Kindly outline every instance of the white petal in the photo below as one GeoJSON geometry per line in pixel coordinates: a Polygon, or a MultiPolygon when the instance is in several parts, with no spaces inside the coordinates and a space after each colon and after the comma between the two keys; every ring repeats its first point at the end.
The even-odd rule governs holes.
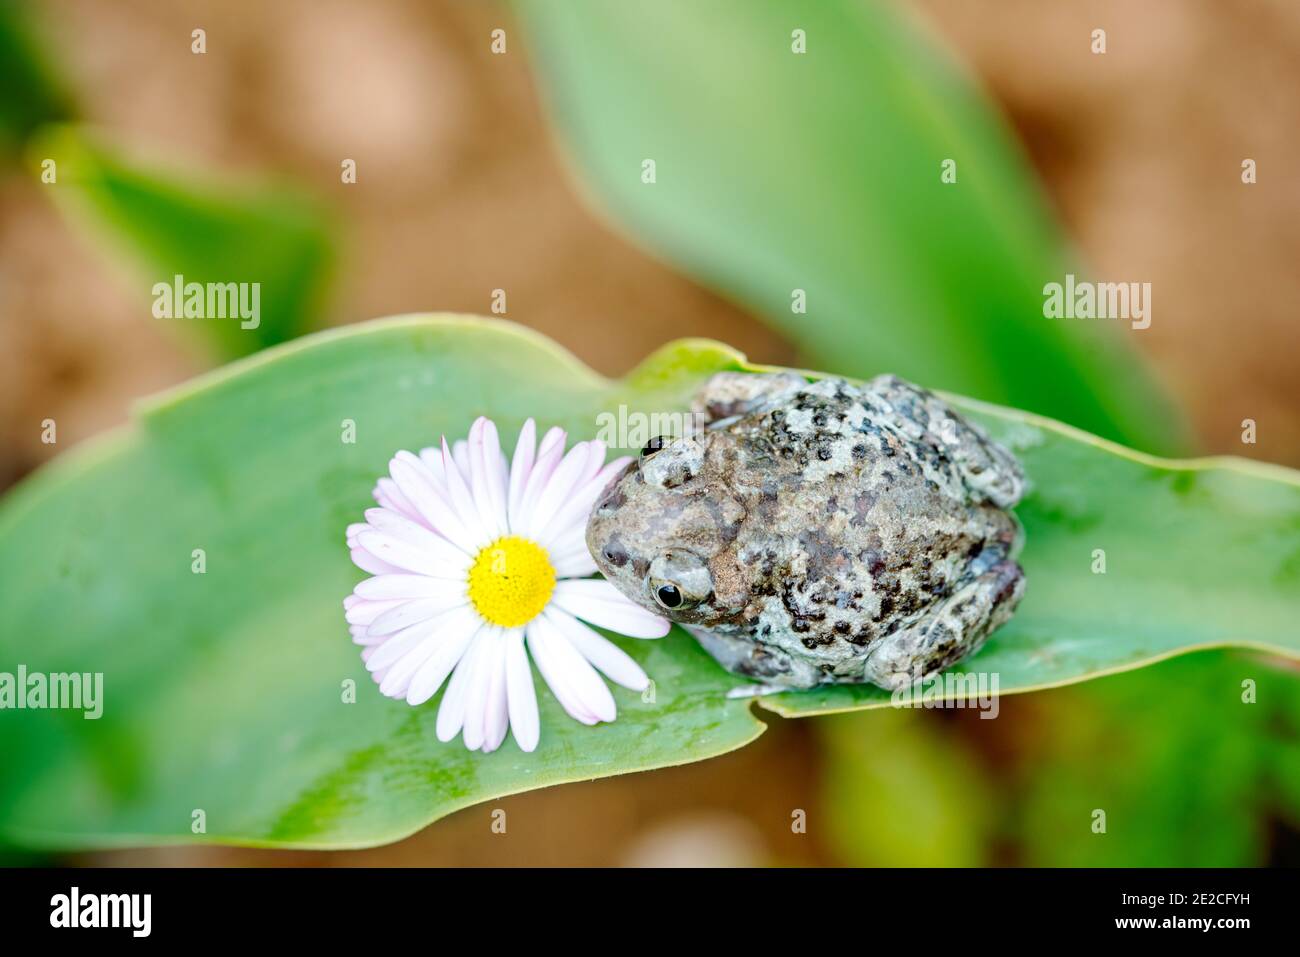
{"type": "Polygon", "coordinates": [[[577,720],[588,725],[595,725],[599,719],[586,708],[579,695],[569,686],[562,668],[556,661],[550,649],[553,642],[551,626],[547,625],[543,617],[537,617],[526,626],[527,647],[533,661],[553,694],[567,713],[577,720]]]}
{"type": "MultiPolygon", "coordinates": [[[[387,669],[380,683],[379,692],[389,697],[404,698],[413,677],[434,652],[438,644],[438,640],[426,631],[416,644],[387,669]]],[[[375,656],[380,652],[376,651],[375,656]]]]}
{"type": "Polygon", "coordinates": [[[366,662],[368,670],[375,672],[388,668],[425,640],[436,634],[438,626],[436,621],[431,620],[417,623],[392,635],[383,637],[382,642],[376,646],[376,650],[366,662]]]}
{"type": "Polygon", "coordinates": [[[575,552],[569,557],[559,560],[552,559],[552,563],[558,577],[563,578],[582,578],[593,574],[599,570],[590,554],[585,549],[581,552],[575,552]]]}
{"type": "Polygon", "coordinates": [[[614,682],[635,691],[643,691],[649,684],[649,678],[637,662],[614,644],[559,608],[551,607],[545,612],[546,616],[566,636],[581,655],[614,682]]]}
{"type": "Polygon", "coordinates": [[[572,447],[548,479],[528,519],[527,536],[540,540],[549,530],[551,521],[559,509],[569,498],[586,466],[590,453],[589,443],[579,442],[572,447]]]}
{"type": "Polygon", "coordinates": [[[543,615],[529,624],[530,643],[535,637],[542,639],[534,646],[534,657],[549,686],[560,697],[557,686],[564,687],[567,696],[577,701],[579,707],[571,711],[564,699],[560,701],[573,716],[582,720],[584,715],[604,721],[613,721],[616,716],[616,705],[608,688],[595,670],[560,631],[543,615]]]}
{"type": "Polygon", "coordinates": [[[372,531],[362,533],[357,537],[361,547],[367,552],[396,569],[418,573],[436,578],[444,578],[448,575],[449,566],[432,552],[397,538],[388,532],[372,531]]]}
{"type": "Polygon", "coordinates": [[[361,570],[373,575],[380,575],[400,572],[403,570],[396,566],[386,562],[362,548],[354,547],[350,553],[351,561],[361,570]]]}
{"type": "Polygon", "coordinates": [[[450,499],[446,499],[438,492],[428,471],[416,458],[395,457],[390,463],[390,475],[426,523],[458,547],[471,554],[477,551],[476,538],[470,525],[474,517],[471,510],[463,509],[449,490],[450,499]]]}
{"type": "Polygon", "coordinates": [[[426,598],[437,598],[446,594],[447,580],[420,575],[402,573],[380,575],[364,580],[356,586],[355,595],[368,599],[380,600],[426,598]]]}
{"type": "Polygon", "coordinates": [[[668,620],[650,612],[625,597],[610,583],[602,579],[571,579],[558,582],[552,600],[554,604],[573,615],[600,627],[638,638],[658,638],[666,635],[671,626],[668,620]]]}
{"type": "Polygon", "coordinates": [[[463,522],[469,536],[469,547],[465,550],[473,556],[493,539],[492,530],[485,527],[479,518],[472,494],[464,478],[452,459],[452,454],[444,437],[443,444],[443,458],[451,503],[456,513],[463,522]]]}
{"type": "Polygon", "coordinates": [[[397,607],[403,603],[399,600],[379,601],[368,601],[363,599],[345,606],[345,618],[349,624],[369,626],[374,620],[387,611],[397,607]]]}
{"type": "MultiPolygon", "coordinates": [[[[473,560],[471,556],[436,531],[432,531],[420,523],[387,509],[376,508],[366,510],[365,515],[370,527],[414,546],[436,558],[447,566],[448,577],[460,577],[467,571],[473,560]]],[[[357,537],[360,542],[360,532],[357,537]]]]}
{"type": "Polygon", "coordinates": [[[506,671],[509,720],[511,733],[522,752],[533,752],[540,738],[540,725],[535,689],[528,657],[524,647],[522,634],[516,630],[506,637],[506,671]]]}
{"type": "Polygon", "coordinates": [[[517,515],[512,515],[512,529],[519,534],[525,534],[530,525],[531,517],[537,501],[544,489],[549,478],[564,455],[564,445],[568,435],[557,427],[552,427],[540,441],[535,462],[527,480],[517,515]]]}
{"type": "MultiPolygon", "coordinates": [[[[583,537],[588,519],[597,500],[613,478],[629,464],[631,457],[620,457],[596,471],[595,475],[581,481],[550,521],[546,530],[537,536],[539,543],[547,547],[572,534],[576,531],[579,537],[583,537]]],[[[601,459],[592,459],[598,464],[601,459]]]]}
{"type": "Polygon", "coordinates": [[[467,694],[476,679],[475,667],[477,659],[481,657],[490,628],[484,626],[473,636],[469,647],[454,670],[440,705],[436,725],[436,736],[443,742],[451,741],[460,731],[464,723],[467,694]]]}
{"type": "Polygon", "coordinates": [[[412,520],[420,520],[420,515],[390,476],[379,479],[372,494],[378,504],[382,507],[399,513],[412,520]]]}
{"type": "Polygon", "coordinates": [[[451,450],[451,457],[459,469],[462,479],[468,484],[471,474],[470,462],[468,452],[468,445],[467,441],[463,439],[459,439],[454,444],[451,450]]]}
{"type": "Polygon", "coordinates": [[[536,455],[535,421],[530,418],[525,421],[519,435],[509,473],[508,510],[509,525],[512,531],[518,531],[518,517],[520,504],[536,455]]]}
{"type": "Polygon", "coordinates": [[[494,626],[483,630],[478,640],[483,646],[476,657],[470,685],[467,691],[462,735],[465,746],[472,751],[482,749],[486,737],[487,715],[494,673],[497,669],[503,648],[500,629],[494,626]]]}
{"type": "Polygon", "coordinates": [[[507,650],[509,646],[508,641],[512,633],[502,632],[498,638],[494,661],[491,670],[485,712],[483,751],[489,753],[498,749],[503,742],[508,729],[507,650]]]}
{"type": "Polygon", "coordinates": [[[423,704],[437,692],[447,677],[461,660],[480,626],[477,614],[467,607],[450,614],[440,623],[436,639],[437,644],[432,654],[411,679],[406,698],[409,705],[423,704]]]}
{"type": "Polygon", "coordinates": [[[467,599],[462,590],[451,583],[446,583],[448,590],[444,595],[435,598],[415,599],[403,602],[396,607],[385,611],[370,624],[368,635],[379,636],[395,633],[418,623],[428,621],[455,608],[465,605],[467,599]]]}
{"type": "Polygon", "coordinates": [[[495,425],[485,417],[479,417],[471,428],[468,451],[471,469],[470,490],[482,525],[494,538],[506,534],[507,526],[504,502],[502,496],[502,477],[500,473],[500,447],[495,425]]]}

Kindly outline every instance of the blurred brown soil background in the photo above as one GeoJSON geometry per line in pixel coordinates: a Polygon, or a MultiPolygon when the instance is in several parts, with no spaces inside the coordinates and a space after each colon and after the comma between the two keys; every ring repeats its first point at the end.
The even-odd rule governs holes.
{"type": "MultiPolygon", "coordinates": [[[[502,5],[451,0],[280,0],[269,4],[142,0],[52,0],[40,6],[41,23],[87,115],[132,146],[223,170],[278,170],[296,178],[338,206],[347,228],[340,282],[328,321],[337,324],[398,312],[446,310],[487,313],[492,288],[508,290],[510,318],[542,331],[604,374],[619,375],[667,339],[704,335],[730,342],[759,362],[799,362],[792,346],[735,307],[643,254],[582,206],[543,121],[521,34],[502,5]],[[507,28],[510,54],[491,56],[488,33],[507,28]],[[339,184],[339,162],[346,156],[358,162],[357,185],[339,184]],[[190,54],[190,30],[207,30],[208,54],[190,54]]],[[[921,0],[915,10],[1007,111],[1079,251],[1099,278],[1153,283],[1153,324],[1132,339],[1190,418],[1205,450],[1300,465],[1300,378],[1297,374],[1300,276],[1300,6],[1289,0],[1162,0],[1074,3],[1027,0],[921,0]],[[1109,53],[1092,56],[1088,36],[1094,27],[1107,29],[1109,53]],[[1240,444],[1242,418],[1258,421],[1258,445],[1240,444]],[[1241,185],[1241,160],[1257,160],[1259,184],[1241,185]]],[[[807,726],[776,720],[770,732],[746,750],[705,764],[538,792],[463,811],[391,848],[320,855],[211,848],[131,852],[91,858],[116,863],[394,863],[399,864],[834,863],[833,849],[789,829],[794,807],[817,814],[816,755],[807,726]],[[509,810],[509,838],[491,834],[489,814],[496,805],[509,810]]],[[[33,181],[0,177],[0,489],[47,459],[39,422],[57,419],[60,450],[125,420],[133,400],[200,372],[203,362],[149,317],[149,298],[64,224],[33,181]]],[[[1003,704],[1010,727],[1031,714],[1032,701],[1014,697],[1003,704]]]]}

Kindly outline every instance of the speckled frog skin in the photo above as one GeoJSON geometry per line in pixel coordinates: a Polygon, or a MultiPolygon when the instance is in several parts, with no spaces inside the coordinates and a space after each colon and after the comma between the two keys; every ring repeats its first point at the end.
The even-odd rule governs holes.
{"type": "Polygon", "coordinates": [[[793,374],[720,373],[710,380],[695,401],[709,425],[704,431],[647,450],[601,495],[588,522],[587,543],[602,573],[629,598],[687,627],[726,669],[777,688],[808,688],[819,684],[869,682],[891,689],[943,669],[977,650],[990,633],[1010,617],[1024,590],[1024,576],[1015,559],[1022,539],[1019,524],[1008,510],[1022,497],[1024,475],[1014,457],[932,394],[890,375],[860,386],[833,378],[811,383],[793,374]]]}

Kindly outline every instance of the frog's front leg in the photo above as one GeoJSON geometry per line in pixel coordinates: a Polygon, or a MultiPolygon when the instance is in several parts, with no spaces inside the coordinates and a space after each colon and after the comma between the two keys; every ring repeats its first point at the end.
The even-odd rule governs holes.
{"type": "Polygon", "coordinates": [[[716,425],[746,414],[762,406],[779,404],[782,399],[806,387],[808,383],[804,378],[792,373],[756,373],[720,372],[712,376],[694,397],[692,411],[703,416],[706,425],[716,425]]]}
{"type": "Polygon", "coordinates": [[[1024,575],[1019,565],[1011,559],[1003,559],[964,583],[915,623],[884,638],[866,657],[864,679],[890,691],[917,681],[975,653],[994,630],[1009,619],[1024,591],[1024,575]]]}
{"type": "Polygon", "coordinates": [[[797,659],[778,647],[758,642],[741,632],[733,633],[685,625],[686,629],[721,666],[731,673],[754,679],[762,683],[750,689],[736,689],[728,697],[735,697],[773,693],[781,690],[804,689],[816,686],[822,679],[821,673],[809,662],[797,659]]]}

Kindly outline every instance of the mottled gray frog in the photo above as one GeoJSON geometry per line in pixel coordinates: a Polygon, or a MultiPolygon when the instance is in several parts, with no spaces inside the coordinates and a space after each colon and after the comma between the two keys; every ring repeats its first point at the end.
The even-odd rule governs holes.
{"type": "Polygon", "coordinates": [[[930,392],[888,375],[860,386],[835,378],[811,383],[793,374],[719,373],[709,381],[694,403],[708,427],[680,439],[652,441],[598,499],[587,525],[587,544],[603,575],[630,599],[686,627],[727,670],[760,680],[764,689],[807,688],[826,683],[870,682],[888,689],[916,681],[971,654],[1011,615],[1024,590],[1024,575],[1015,560],[1022,540],[1020,526],[1009,510],[1023,495],[1024,475],[1014,457],[930,392]]]}

